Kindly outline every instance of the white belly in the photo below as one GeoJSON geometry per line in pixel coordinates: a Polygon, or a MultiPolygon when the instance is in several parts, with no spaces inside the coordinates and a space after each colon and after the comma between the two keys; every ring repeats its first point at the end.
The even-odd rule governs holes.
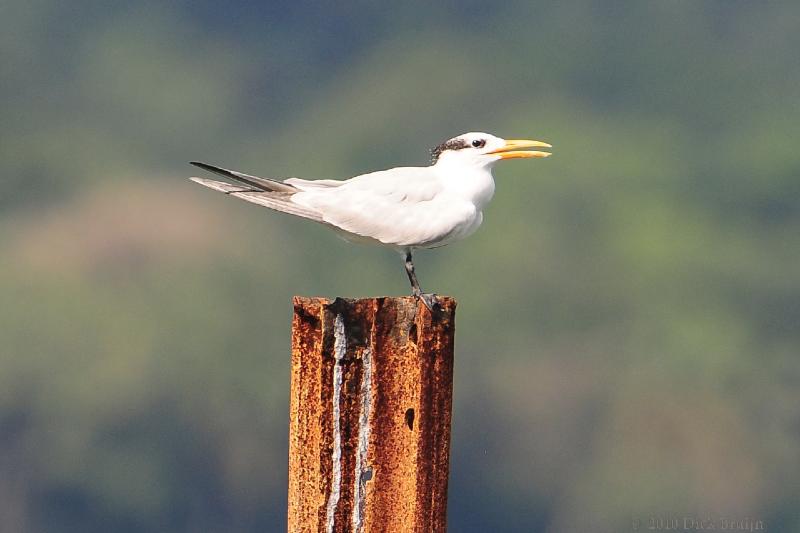
{"type": "Polygon", "coordinates": [[[386,214],[380,222],[373,219],[373,223],[358,232],[333,226],[340,236],[349,242],[387,246],[401,250],[417,248],[433,248],[440,247],[465,238],[475,232],[482,222],[483,214],[470,205],[464,205],[458,210],[451,204],[448,208],[439,210],[430,208],[406,210],[401,214],[393,216],[386,214]]]}

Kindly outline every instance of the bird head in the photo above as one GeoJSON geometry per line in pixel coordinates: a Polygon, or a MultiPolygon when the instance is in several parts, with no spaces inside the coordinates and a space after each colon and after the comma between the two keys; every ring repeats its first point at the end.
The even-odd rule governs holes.
{"type": "Polygon", "coordinates": [[[551,145],[540,141],[520,139],[516,140],[506,140],[487,133],[477,132],[471,132],[457,136],[442,143],[431,150],[432,164],[457,164],[479,166],[488,166],[505,159],[522,158],[542,158],[550,156],[549,152],[522,149],[538,147],[550,148],[551,145]]]}

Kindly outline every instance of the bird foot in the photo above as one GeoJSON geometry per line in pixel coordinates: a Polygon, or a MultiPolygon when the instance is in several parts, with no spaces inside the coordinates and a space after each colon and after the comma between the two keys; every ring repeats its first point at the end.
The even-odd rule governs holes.
{"type": "Polygon", "coordinates": [[[437,295],[433,293],[423,293],[417,290],[413,291],[413,295],[421,300],[423,304],[427,307],[429,311],[434,312],[437,308],[441,309],[441,305],[438,300],[437,295]]]}

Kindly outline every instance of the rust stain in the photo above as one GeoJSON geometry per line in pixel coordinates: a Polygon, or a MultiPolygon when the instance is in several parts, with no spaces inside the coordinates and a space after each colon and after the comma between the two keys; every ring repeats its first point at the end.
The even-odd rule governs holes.
{"type": "Polygon", "coordinates": [[[442,297],[442,310],[433,315],[413,297],[334,300],[295,297],[292,342],[292,378],[290,407],[289,532],[441,532],[445,531],[452,394],[455,299],[442,297]],[[338,402],[339,420],[334,424],[334,326],[337,315],[343,321],[347,348],[340,360],[341,380],[338,402]],[[331,494],[338,486],[338,497],[331,515],[327,508],[331,494]],[[364,357],[368,357],[368,382],[364,383],[364,357]],[[334,448],[342,452],[335,460],[334,448]],[[338,482],[334,487],[334,468],[338,482]]]}

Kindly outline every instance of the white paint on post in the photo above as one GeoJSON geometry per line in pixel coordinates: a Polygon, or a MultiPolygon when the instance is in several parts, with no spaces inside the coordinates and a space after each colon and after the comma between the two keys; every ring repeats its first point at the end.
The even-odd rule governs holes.
{"type": "Polygon", "coordinates": [[[334,354],[333,389],[333,450],[332,457],[333,477],[331,490],[327,504],[326,520],[328,533],[333,533],[335,524],[335,511],[340,497],[342,472],[341,465],[341,444],[340,403],[342,384],[342,371],[341,362],[346,353],[347,347],[346,334],[343,320],[341,314],[336,314],[334,326],[334,354]]]}
{"type": "Polygon", "coordinates": [[[352,520],[352,528],[354,533],[362,532],[366,495],[366,484],[372,477],[372,468],[366,464],[370,432],[369,423],[372,395],[372,355],[371,350],[368,346],[362,353],[362,372],[360,388],[361,404],[359,420],[359,429],[358,452],[356,457],[355,472],[356,492],[352,520]]]}

